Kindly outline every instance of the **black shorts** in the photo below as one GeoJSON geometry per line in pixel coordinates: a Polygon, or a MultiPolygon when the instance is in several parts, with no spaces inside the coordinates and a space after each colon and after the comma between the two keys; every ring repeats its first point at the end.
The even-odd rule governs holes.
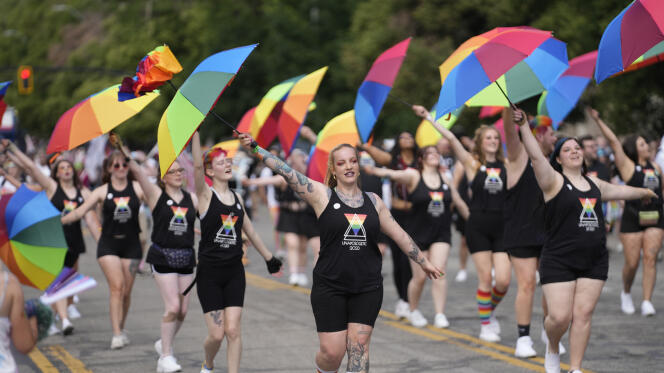
{"type": "Polygon", "coordinates": [[[455,212],[452,218],[456,229],[462,236],[466,236],[465,235],[466,220],[459,214],[455,212]]]}
{"type": "Polygon", "coordinates": [[[197,273],[197,281],[196,285],[198,298],[204,313],[223,309],[227,307],[243,307],[244,298],[246,286],[245,272],[241,261],[237,260],[230,263],[222,265],[209,265],[199,262],[197,273]]]}
{"type": "Polygon", "coordinates": [[[73,268],[75,265],[78,259],[80,254],[79,252],[75,252],[69,249],[66,253],[64,260],[64,266],[66,267],[73,268]]]}
{"type": "Polygon", "coordinates": [[[512,257],[521,258],[540,258],[542,250],[542,245],[534,245],[532,246],[524,246],[512,248],[507,249],[508,254],[512,257]]]}
{"type": "Polygon", "coordinates": [[[314,277],[310,298],[314,315],[316,326],[318,332],[335,332],[347,330],[349,323],[357,323],[373,327],[376,320],[382,304],[383,294],[383,289],[382,285],[377,289],[361,293],[351,293],[335,289],[329,286],[319,279],[314,277]]]}
{"type": "Polygon", "coordinates": [[[319,230],[317,225],[318,221],[315,215],[305,211],[299,212],[293,212],[285,209],[281,209],[279,215],[276,230],[283,233],[295,233],[295,234],[307,237],[308,239],[320,236],[319,230]]]}
{"type": "Polygon", "coordinates": [[[551,283],[575,281],[579,278],[586,278],[606,281],[608,277],[609,259],[608,250],[601,257],[589,266],[582,268],[573,267],[568,263],[570,259],[564,258],[557,258],[554,256],[542,256],[539,267],[540,281],[541,285],[551,283]]]}
{"type": "Polygon", "coordinates": [[[140,240],[138,234],[133,235],[129,234],[123,238],[101,237],[98,243],[97,252],[97,258],[108,255],[111,255],[126,259],[142,259],[142,250],[140,240]]]}
{"type": "Polygon", "coordinates": [[[152,269],[154,273],[159,274],[169,274],[173,273],[181,275],[188,275],[193,274],[193,268],[173,268],[166,265],[158,265],[152,264],[152,269]]]}
{"type": "Polygon", "coordinates": [[[501,213],[494,213],[472,212],[471,213],[465,227],[465,235],[468,247],[471,254],[482,251],[501,252],[507,252],[502,244],[503,238],[503,218],[501,213]]]}
{"type": "Polygon", "coordinates": [[[620,233],[633,233],[642,232],[649,228],[664,228],[664,214],[660,213],[659,219],[657,223],[653,225],[647,226],[643,226],[639,224],[639,220],[638,211],[634,211],[633,209],[625,208],[622,215],[620,229],[620,233]]]}
{"type": "Polygon", "coordinates": [[[448,229],[442,229],[437,231],[435,235],[430,235],[427,240],[421,240],[417,237],[413,237],[420,250],[424,251],[428,251],[431,245],[435,243],[446,243],[451,245],[451,231],[448,226],[448,229]]]}

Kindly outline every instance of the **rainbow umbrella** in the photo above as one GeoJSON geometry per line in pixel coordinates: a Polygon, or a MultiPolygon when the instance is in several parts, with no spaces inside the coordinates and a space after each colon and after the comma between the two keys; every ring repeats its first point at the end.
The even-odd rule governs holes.
{"type": "Polygon", "coordinates": [[[191,137],[214,106],[226,87],[230,84],[245,60],[258,44],[254,44],[220,52],[208,57],[200,63],[177,91],[173,99],[163,114],[159,124],[158,135],[159,160],[162,177],[189,141],[191,137]]]}
{"type": "Polygon", "coordinates": [[[550,36],[551,32],[525,27],[507,27],[495,29],[470,39],[459,47],[440,67],[442,85],[436,109],[438,118],[465,104],[469,106],[507,106],[511,103],[519,102],[541,92],[553,82],[557,76],[568,67],[566,44],[550,36]]]}
{"type": "Polygon", "coordinates": [[[662,53],[662,42],[664,42],[664,2],[660,0],[635,0],[610,22],[603,34],[599,45],[595,73],[595,79],[598,84],[607,78],[625,69],[639,59],[643,61],[662,53]],[[660,52],[654,51],[650,52],[655,46],[660,52]]]}
{"type": "Polygon", "coordinates": [[[343,143],[347,143],[353,146],[360,140],[360,138],[355,121],[355,116],[354,109],[332,118],[319,133],[315,147],[311,148],[307,172],[307,176],[313,180],[323,182],[326,174],[328,157],[331,150],[336,146],[343,143]]]}
{"type": "Polygon", "coordinates": [[[289,156],[297,140],[301,127],[305,120],[308,111],[310,111],[312,102],[320,84],[328,68],[326,66],[307,75],[294,84],[283,105],[278,122],[277,132],[281,146],[285,153],[285,157],[289,156]]]}
{"type": "Polygon", "coordinates": [[[219,148],[225,150],[227,153],[226,157],[229,158],[233,158],[236,154],[240,147],[240,140],[236,139],[228,139],[230,140],[225,140],[218,143],[213,146],[212,148],[219,148]]]}
{"type": "Polygon", "coordinates": [[[16,275],[21,283],[44,291],[56,278],[62,270],[67,247],[62,226],[60,222],[61,214],[51,203],[44,192],[36,193],[23,185],[12,195],[3,195],[0,199],[0,258],[11,272],[16,275]]]}
{"type": "Polygon", "coordinates": [[[0,122],[1,122],[5,111],[7,106],[5,102],[4,101],[4,97],[6,93],[7,89],[12,82],[11,81],[8,81],[0,83],[0,122]]]}
{"type": "Polygon", "coordinates": [[[354,107],[355,115],[355,119],[362,141],[367,142],[370,136],[379,114],[386,100],[396,78],[406,54],[411,38],[408,38],[392,47],[381,54],[374,62],[365,79],[358,90],[354,107]]]}
{"type": "MultiPolygon", "coordinates": [[[[428,120],[423,119],[416,130],[415,139],[417,145],[421,148],[427,146],[436,144],[442,136],[438,131],[428,120]]],[[[463,105],[449,115],[438,118],[436,122],[448,129],[454,124],[463,110],[463,105]]],[[[432,109],[431,113],[432,117],[436,117],[436,112],[432,109]]]]}
{"type": "Polygon", "coordinates": [[[139,63],[136,70],[136,75],[133,77],[125,77],[122,82],[118,95],[118,100],[123,101],[136,98],[148,92],[151,92],[169,80],[171,80],[173,75],[182,71],[182,67],[167,45],[163,45],[156,48],[147,54],[139,63]]]}
{"type": "Polygon", "coordinates": [[[596,62],[597,55],[597,51],[593,51],[570,60],[568,69],[563,72],[556,80],[549,89],[543,92],[538,103],[538,114],[547,116],[551,118],[553,123],[553,128],[557,129],[559,125],[569,113],[576,105],[578,101],[592,77],[596,62]]]}
{"type": "Polygon", "coordinates": [[[256,108],[257,107],[254,107],[250,109],[244,114],[236,128],[238,132],[243,133],[249,133],[251,130],[251,124],[256,108]]]}
{"type": "Polygon", "coordinates": [[[492,117],[498,115],[502,113],[504,107],[502,106],[483,106],[480,111],[479,116],[479,118],[483,118],[492,117]]]}
{"type": "Polygon", "coordinates": [[[90,96],[78,103],[63,114],[56,124],[47,147],[47,153],[53,153],[72,149],[92,139],[110,131],[117,126],[138,113],[160,95],[158,91],[151,92],[135,99],[122,102],[118,101],[119,85],[114,85],[90,96]]]}

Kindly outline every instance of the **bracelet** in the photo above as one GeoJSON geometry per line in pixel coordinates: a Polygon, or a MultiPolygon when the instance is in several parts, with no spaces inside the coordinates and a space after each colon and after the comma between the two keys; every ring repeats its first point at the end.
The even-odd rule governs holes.
{"type": "Polygon", "coordinates": [[[257,153],[260,147],[257,145],[252,149],[252,153],[255,153],[253,154],[257,153]]]}

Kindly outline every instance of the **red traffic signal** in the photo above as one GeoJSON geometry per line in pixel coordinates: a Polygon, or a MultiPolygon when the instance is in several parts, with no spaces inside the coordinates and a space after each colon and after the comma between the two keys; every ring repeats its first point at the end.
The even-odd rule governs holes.
{"type": "Polygon", "coordinates": [[[23,65],[18,68],[17,74],[18,82],[17,86],[19,94],[26,95],[31,94],[33,90],[34,86],[34,79],[33,70],[31,66],[23,65]]]}

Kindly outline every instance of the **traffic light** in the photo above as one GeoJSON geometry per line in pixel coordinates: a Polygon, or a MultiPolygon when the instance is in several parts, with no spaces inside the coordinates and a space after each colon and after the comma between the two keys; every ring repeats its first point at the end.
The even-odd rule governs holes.
{"type": "Polygon", "coordinates": [[[28,95],[32,93],[34,86],[34,79],[33,70],[31,66],[23,65],[18,68],[17,74],[17,78],[18,82],[17,86],[19,94],[28,95]]]}

